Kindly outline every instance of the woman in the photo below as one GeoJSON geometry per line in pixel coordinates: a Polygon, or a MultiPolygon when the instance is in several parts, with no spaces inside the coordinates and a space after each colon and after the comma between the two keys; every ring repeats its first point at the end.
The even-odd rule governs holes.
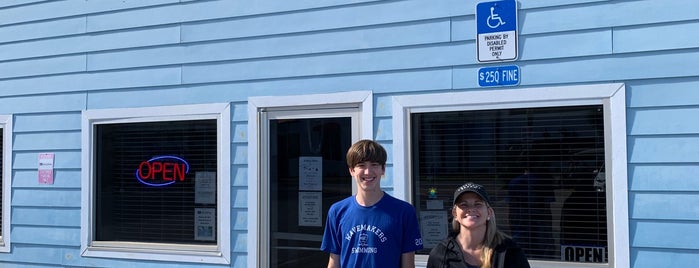
{"type": "Polygon", "coordinates": [[[522,250],[508,236],[497,230],[494,211],[490,205],[490,201],[484,187],[478,184],[468,182],[455,190],[452,211],[453,220],[452,225],[454,233],[440,243],[430,251],[427,268],[446,268],[450,267],[471,268],[529,268],[530,266],[522,250]]]}

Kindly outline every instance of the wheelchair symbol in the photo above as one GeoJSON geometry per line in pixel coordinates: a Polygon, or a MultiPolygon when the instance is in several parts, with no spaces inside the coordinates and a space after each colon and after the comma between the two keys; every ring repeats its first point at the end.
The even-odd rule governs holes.
{"type": "Polygon", "coordinates": [[[494,29],[500,26],[500,25],[504,25],[505,23],[495,11],[495,6],[491,6],[493,7],[490,7],[490,16],[487,17],[487,21],[486,22],[488,26],[489,27],[493,29],[494,29]]]}

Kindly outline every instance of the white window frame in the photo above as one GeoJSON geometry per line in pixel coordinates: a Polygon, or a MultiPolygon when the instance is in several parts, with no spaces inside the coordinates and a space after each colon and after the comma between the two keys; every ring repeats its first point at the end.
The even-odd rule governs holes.
{"type": "MultiPolygon", "coordinates": [[[[558,267],[630,267],[627,160],[626,127],[626,108],[625,85],[621,83],[604,84],[486,90],[478,90],[462,92],[396,96],[392,98],[393,131],[394,174],[394,178],[407,178],[403,180],[395,180],[395,195],[411,201],[412,168],[410,164],[410,115],[414,113],[498,109],[505,109],[583,105],[603,105],[604,114],[605,156],[607,191],[608,261],[606,264],[597,264],[545,261],[529,261],[533,268],[558,267]]],[[[416,260],[418,267],[426,265],[428,255],[417,255],[416,260]]]]}
{"type": "Polygon", "coordinates": [[[267,109],[295,107],[299,108],[310,107],[343,107],[348,104],[353,105],[358,104],[360,123],[360,139],[368,139],[372,137],[373,117],[373,96],[371,91],[352,91],[338,93],[283,96],[285,97],[273,96],[249,97],[248,102],[248,223],[248,235],[247,248],[248,252],[247,267],[269,267],[268,260],[261,259],[269,257],[268,243],[261,225],[265,223],[267,219],[259,209],[268,205],[269,197],[268,192],[261,191],[266,185],[262,179],[265,175],[261,169],[261,159],[266,157],[265,149],[261,148],[261,124],[263,120],[260,116],[260,111],[267,109]]]}
{"type": "Polygon", "coordinates": [[[86,257],[92,257],[203,263],[220,264],[230,264],[230,147],[230,106],[228,102],[221,104],[207,104],[172,106],[137,108],[85,110],[82,114],[82,156],[81,213],[81,256],[86,257]],[[94,126],[100,124],[193,120],[216,119],[218,131],[217,136],[217,216],[217,245],[206,246],[198,245],[186,245],[167,243],[147,243],[104,241],[94,241],[95,222],[94,163],[94,126]]]}
{"type": "Polygon", "coordinates": [[[13,129],[12,131],[13,117],[10,115],[0,115],[0,126],[3,132],[3,150],[2,155],[3,159],[2,190],[2,212],[2,227],[0,241],[0,252],[10,252],[11,246],[10,241],[11,227],[10,229],[11,219],[11,208],[12,168],[12,143],[13,129]]]}

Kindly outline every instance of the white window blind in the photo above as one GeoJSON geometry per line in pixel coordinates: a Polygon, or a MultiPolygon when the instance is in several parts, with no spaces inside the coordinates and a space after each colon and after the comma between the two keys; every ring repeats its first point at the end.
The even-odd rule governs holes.
{"type": "MultiPolygon", "coordinates": [[[[583,262],[607,262],[607,228],[604,171],[604,128],[602,105],[580,106],[418,113],[411,114],[411,152],[413,172],[413,199],[418,212],[440,210],[426,206],[429,200],[444,200],[444,210],[450,211],[454,190],[463,183],[471,181],[484,185],[489,192],[499,228],[512,236],[531,260],[549,260],[583,262]],[[581,248],[590,250],[584,256],[576,255],[581,248]]],[[[447,213],[448,219],[444,223],[451,231],[451,213],[447,213]]],[[[432,248],[428,246],[422,253],[426,254],[432,248]]]]}

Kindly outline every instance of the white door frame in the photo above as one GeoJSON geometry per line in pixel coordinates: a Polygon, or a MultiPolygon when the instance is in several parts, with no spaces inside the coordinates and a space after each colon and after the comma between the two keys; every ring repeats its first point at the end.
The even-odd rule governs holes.
{"type": "Polygon", "coordinates": [[[359,113],[359,139],[371,139],[373,134],[373,96],[371,91],[355,91],[349,92],[287,96],[282,97],[276,96],[250,97],[248,101],[248,226],[247,248],[248,252],[247,267],[269,267],[268,257],[269,253],[267,246],[269,239],[269,233],[261,228],[267,219],[265,215],[261,213],[261,209],[269,207],[269,201],[261,195],[263,189],[268,189],[269,177],[264,167],[267,165],[263,159],[267,158],[265,145],[267,141],[262,140],[267,138],[264,130],[268,119],[264,115],[263,111],[285,110],[316,109],[320,111],[324,109],[351,108],[357,109],[359,113]]]}

